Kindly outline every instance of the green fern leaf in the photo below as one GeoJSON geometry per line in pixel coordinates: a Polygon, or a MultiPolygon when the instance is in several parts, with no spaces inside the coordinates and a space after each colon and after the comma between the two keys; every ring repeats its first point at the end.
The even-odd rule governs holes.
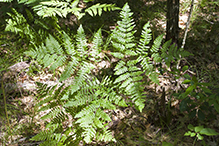
{"type": "Polygon", "coordinates": [[[154,83],[159,84],[159,82],[158,75],[159,77],[158,73],[154,72],[152,72],[149,76],[149,77],[154,83]]]}
{"type": "Polygon", "coordinates": [[[49,140],[47,141],[52,140],[51,136],[53,135],[54,131],[58,128],[58,124],[54,124],[50,126],[48,130],[44,131],[42,131],[32,138],[29,140],[34,141],[40,141],[49,140]]]}
{"type": "MultiPolygon", "coordinates": [[[[116,109],[115,105],[114,105],[109,101],[105,99],[98,99],[100,100],[96,100],[93,102],[91,103],[99,104],[102,108],[106,109],[110,109],[115,110],[116,109]]],[[[111,121],[109,117],[106,116],[109,116],[104,113],[106,112],[103,113],[101,114],[105,116],[101,118],[105,119],[107,122],[107,120],[111,121]]]]}
{"type": "Polygon", "coordinates": [[[136,106],[137,106],[139,111],[142,112],[142,111],[145,106],[145,102],[144,104],[145,100],[143,99],[138,98],[135,102],[136,106]]]}
{"type": "Polygon", "coordinates": [[[148,52],[149,46],[147,46],[151,40],[152,39],[151,34],[151,30],[147,27],[151,26],[149,25],[149,21],[148,23],[144,25],[141,35],[141,39],[139,40],[139,44],[137,50],[138,53],[144,55],[148,55],[148,52]]]}
{"type": "Polygon", "coordinates": [[[14,0],[0,0],[0,2],[12,2],[14,0]]]}
{"type": "Polygon", "coordinates": [[[76,39],[77,43],[77,50],[81,57],[86,57],[87,53],[85,56],[85,51],[87,51],[87,41],[86,36],[84,32],[84,30],[82,26],[83,25],[80,25],[77,31],[76,39]]]}
{"type": "Polygon", "coordinates": [[[127,3],[126,3],[122,9],[121,13],[120,11],[120,16],[122,19],[122,20],[117,22],[118,25],[116,29],[114,29],[114,30],[111,37],[112,37],[112,44],[115,49],[120,52],[125,52],[127,50],[132,50],[135,46],[136,44],[134,42],[134,33],[137,32],[132,29],[136,26],[135,25],[132,18],[130,17],[134,14],[129,11],[131,11],[127,3]]]}
{"type": "Polygon", "coordinates": [[[61,82],[67,79],[74,73],[75,67],[74,68],[75,64],[73,62],[69,62],[69,64],[65,67],[65,71],[61,74],[61,76],[59,80],[61,82]]]}
{"type": "Polygon", "coordinates": [[[91,52],[90,53],[92,57],[97,57],[97,56],[100,52],[101,51],[101,47],[103,43],[101,31],[101,29],[100,29],[95,33],[94,38],[92,42],[93,46],[91,52]]]}
{"type": "Polygon", "coordinates": [[[86,143],[90,143],[91,142],[93,137],[95,137],[96,134],[96,130],[95,129],[91,127],[87,127],[83,133],[81,134],[84,136],[84,140],[86,143]]]}
{"type": "Polygon", "coordinates": [[[85,12],[86,12],[93,17],[94,16],[99,15],[99,17],[102,13],[102,10],[107,11],[107,10],[110,11],[121,9],[119,8],[114,6],[114,4],[101,4],[97,3],[96,5],[92,5],[92,6],[86,9],[85,8],[85,12]]]}
{"type": "Polygon", "coordinates": [[[118,70],[113,74],[117,75],[120,75],[128,71],[128,68],[125,66],[124,66],[118,70]]]}
{"type": "Polygon", "coordinates": [[[127,85],[131,84],[132,80],[133,82],[132,78],[129,78],[123,82],[119,88],[123,88],[129,86],[127,85]]]}
{"type": "Polygon", "coordinates": [[[53,119],[60,111],[60,109],[58,108],[54,108],[56,109],[53,109],[48,113],[40,118],[43,120],[48,119],[53,119]]]}
{"type": "Polygon", "coordinates": [[[103,110],[99,109],[97,109],[96,113],[95,117],[96,115],[96,118],[101,119],[104,121],[111,121],[111,119],[108,114],[106,114],[103,110]]]}
{"type": "Polygon", "coordinates": [[[152,48],[149,50],[153,53],[157,53],[161,44],[164,34],[160,35],[154,40],[154,42],[152,48]]]}
{"type": "Polygon", "coordinates": [[[112,136],[112,132],[111,132],[105,128],[103,129],[103,133],[96,133],[96,136],[98,140],[106,142],[111,141],[112,141],[116,142],[115,138],[112,136]]]}
{"type": "Polygon", "coordinates": [[[50,59],[54,59],[56,61],[52,61],[51,60],[52,64],[50,67],[49,71],[53,71],[57,68],[63,65],[66,60],[66,57],[64,56],[58,56],[58,58],[56,54],[55,54],[51,56],[50,55],[50,59]]]}
{"type": "Polygon", "coordinates": [[[127,79],[131,76],[130,75],[129,73],[124,73],[126,74],[121,75],[117,78],[116,79],[114,82],[114,84],[118,83],[127,79]]]}

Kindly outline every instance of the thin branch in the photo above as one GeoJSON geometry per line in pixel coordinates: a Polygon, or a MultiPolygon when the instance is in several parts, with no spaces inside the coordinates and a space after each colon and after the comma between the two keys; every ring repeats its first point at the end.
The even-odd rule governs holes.
{"type": "Polygon", "coordinates": [[[183,40],[181,48],[184,48],[187,35],[190,22],[190,19],[192,14],[194,2],[194,0],[192,0],[190,10],[189,16],[186,24],[186,28],[183,40]]]}

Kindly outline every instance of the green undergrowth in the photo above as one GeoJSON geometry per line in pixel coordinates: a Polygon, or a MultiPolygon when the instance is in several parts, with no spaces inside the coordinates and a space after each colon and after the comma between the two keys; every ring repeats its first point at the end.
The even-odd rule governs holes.
{"type": "MultiPolygon", "coordinates": [[[[39,10],[36,3],[33,12],[26,8],[25,16],[14,8],[8,15],[6,30],[18,35],[26,49],[24,58],[41,66],[41,70],[45,70],[58,76],[58,84],[50,85],[37,82],[36,103],[34,103],[34,111],[31,116],[32,120],[37,117],[44,121],[44,126],[38,131],[40,127],[35,127],[33,122],[27,125],[26,134],[34,135],[37,130],[36,135],[27,141],[38,142],[42,145],[107,145],[183,145],[186,143],[202,144],[209,141],[204,139],[203,135],[211,136],[215,139],[218,132],[213,130],[216,124],[208,125],[209,121],[216,121],[219,110],[219,102],[218,95],[215,91],[211,89],[209,84],[205,83],[197,76],[189,72],[192,66],[183,59],[193,55],[181,48],[177,48],[170,40],[166,42],[163,41],[164,34],[152,39],[153,34],[150,28],[150,22],[144,24],[140,33],[140,38],[135,36],[136,32],[136,24],[133,18],[133,14],[127,2],[120,11],[119,19],[113,29],[104,35],[101,28],[94,32],[91,38],[84,29],[84,25],[79,25],[75,33],[68,33],[71,31],[62,28],[57,21],[59,17],[64,17],[67,12],[68,4],[61,10],[50,3],[42,3],[45,7],[43,8],[51,10],[51,13],[39,10]],[[127,111],[125,118],[115,119],[115,113],[117,110],[127,111]],[[104,61],[108,61],[110,65],[104,68],[97,67],[104,61]],[[165,84],[168,84],[171,88],[167,89],[165,84]],[[112,72],[103,71],[108,69],[112,72]],[[127,114],[129,110],[131,114],[127,114]]],[[[89,15],[97,15],[97,10],[100,15],[102,11],[110,10],[115,5],[96,5],[92,10],[86,9],[89,15]]],[[[76,9],[78,16],[81,11],[76,9]]],[[[28,0],[24,2],[28,6],[28,0]]],[[[213,140],[216,144],[219,141],[213,140]]],[[[5,140],[3,144],[8,144],[5,140]]],[[[9,135],[13,133],[8,131],[9,135]]]]}

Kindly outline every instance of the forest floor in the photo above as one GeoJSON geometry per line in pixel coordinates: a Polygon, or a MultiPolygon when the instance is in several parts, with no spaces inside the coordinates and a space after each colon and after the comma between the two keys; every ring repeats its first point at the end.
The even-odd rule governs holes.
{"type": "MultiPolygon", "coordinates": [[[[171,121],[167,121],[162,115],[161,110],[158,108],[160,103],[155,102],[154,98],[161,98],[163,91],[161,86],[150,86],[148,90],[146,105],[141,113],[132,107],[124,108],[113,111],[112,116],[112,121],[110,129],[112,130],[114,135],[117,140],[117,145],[138,146],[157,145],[161,145],[162,142],[170,142],[178,146],[193,145],[194,138],[186,137],[183,134],[188,131],[187,125],[190,123],[195,125],[199,122],[197,120],[191,121],[186,113],[181,113],[179,110],[179,100],[175,100],[170,111],[172,114],[171,121]]],[[[10,128],[5,128],[9,125],[5,125],[5,119],[2,118],[4,114],[1,114],[0,121],[0,145],[6,142],[8,146],[28,145],[38,145],[39,143],[30,142],[29,139],[41,130],[45,128],[44,121],[40,119],[40,116],[46,113],[37,113],[37,109],[34,107],[37,101],[36,96],[36,86],[35,82],[40,82],[53,85],[58,83],[58,77],[54,77],[54,75],[45,70],[33,76],[27,74],[27,66],[22,68],[21,66],[15,67],[20,70],[19,74],[14,75],[17,87],[10,90],[7,89],[7,102],[11,105],[8,109],[11,121],[10,124],[10,128]]],[[[195,13],[192,20],[185,48],[190,51],[195,55],[186,59],[191,65],[190,72],[195,72],[199,81],[210,83],[214,86],[215,91],[219,90],[219,75],[219,34],[219,11],[213,12],[209,9],[208,13],[195,13]]],[[[181,10],[179,22],[182,34],[183,34],[189,13],[189,5],[188,0],[184,0],[181,4],[181,10]]],[[[162,17],[152,19],[157,22],[151,22],[161,29],[162,33],[165,29],[165,16],[163,12],[162,17]]],[[[213,136],[211,137],[205,137],[205,143],[210,146],[215,146],[219,145],[219,136],[213,136]]],[[[209,127],[218,131],[219,127],[219,115],[217,115],[214,120],[204,123],[209,126],[209,127]]],[[[169,81],[162,78],[161,81],[161,85],[165,87],[165,91],[173,90],[169,81]]],[[[196,145],[202,145],[202,141],[198,141],[196,145]]],[[[195,6],[195,12],[200,12],[195,6]]],[[[98,145],[107,145],[104,143],[100,143],[98,145]]],[[[198,0],[194,2],[198,5],[198,0]]],[[[9,82],[7,86],[11,86],[9,82]]],[[[3,108],[3,103],[0,104],[3,108]]],[[[97,145],[96,143],[90,145],[97,145]]]]}

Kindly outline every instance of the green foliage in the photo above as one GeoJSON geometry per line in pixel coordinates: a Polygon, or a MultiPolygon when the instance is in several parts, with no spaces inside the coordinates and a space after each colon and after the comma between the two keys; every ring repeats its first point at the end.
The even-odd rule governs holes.
{"type": "Polygon", "coordinates": [[[162,146],[173,146],[173,144],[166,142],[162,142],[162,146]]]}
{"type": "Polygon", "coordinates": [[[115,49],[115,51],[118,51],[124,53],[124,55],[135,55],[135,52],[133,52],[133,47],[135,46],[134,39],[134,33],[137,32],[132,29],[135,27],[132,17],[131,17],[133,14],[130,9],[128,5],[129,4],[125,4],[120,13],[120,17],[122,18],[122,21],[119,21],[117,22],[118,26],[113,32],[112,35],[112,44],[115,49]]]}
{"type": "MultiPolygon", "coordinates": [[[[120,8],[116,7],[112,4],[97,4],[85,9],[84,11],[85,13],[82,12],[83,7],[79,7],[80,1],[78,0],[74,0],[73,2],[69,1],[57,1],[59,0],[53,1],[46,1],[40,0],[42,1],[30,0],[22,0],[18,2],[21,3],[23,3],[28,5],[32,5],[33,6],[33,10],[36,11],[39,16],[46,17],[56,17],[56,15],[60,17],[65,17],[70,13],[75,15],[79,19],[80,19],[84,16],[86,12],[90,15],[92,16],[101,15],[102,13],[102,11],[111,11],[119,9],[120,8]]],[[[84,3],[90,2],[85,0],[84,3]]]]}
{"type": "MultiPolygon", "coordinates": [[[[46,33],[49,29],[43,29],[45,32],[45,39],[36,39],[38,33],[35,28],[26,23],[26,19],[20,14],[15,11],[10,15],[12,18],[8,20],[8,25],[6,30],[8,30],[18,33],[23,37],[27,36],[31,43],[29,50],[24,53],[31,57],[41,64],[43,68],[49,68],[50,71],[56,71],[63,67],[64,70],[59,79],[59,84],[50,86],[45,84],[38,83],[38,103],[36,106],[39,112],[46,111],[48,112],[40,118],[44,120],[49,119],[46,129],[31,139],[37,141],[43,141],[42,145],[78,145],[80,141],[90,143],[95,140],[107,142],[112,141],[116,141],[111,132],[108,125],[111,120],[110,115],[105,111],[111,111],[121,107],[125,107],[134,105],[141,112],[145,105],[145,101],[144,88],[147,83],[146,79],[150,79],[154,83],[159,84],[158,76],[160,72],[156,72],[156,63],[160,63],[165,62],[169,67],[170,62],[177,62],[182,58],[179,56],[185,56],[189,54],[183,50],[179,50],[173,45],[170,46],[170,41],[166,43],[161,47],[163,35],[158,36],[154,41],[152,47],[147,46],[151,40],[151,31],[148,23],[144,25],[140,40],[136,40],[134,28],[135,24],[132,18],[133,13],[131,11],[128,4],[126,2],[120,13],[121,20],[117,22],[117,28],[111,32],[108,45],[113,47],[111,53],[117,61],[114,70],[114,77],[104,75],[101,80],[97,79],[93,70],[95,67],[93,62],[98,63],[98,55],[101,52],[104,41],[100,29],[95,33],[90,47],[88,47],[88,41],[82,25],[80,25],[75,35],[71,36],[62,30],[60,30],[58,25],[52,25],[56,31],[53,33],[46,33]],[[69,120],[70,124],[66,126],[65,122],[69,120]]],[[[70,12],[65,9],[69,6],[64,2],[60,5],[62,3],[41,2],[41,10],[36,13],[41,16],[48,17],[52,16],[54,21],[56,15],[65,16],[70,12]],[[54,7],[47,13],[43,9],[48,6],[54,7]]],[[[100,9],[107,10],[109,5],[95,5],[86,11],[95,15],[102,12],[100,9]]],[[[25,4],[30,3],[30,1],[25,1],[25,4]]],[[[44,25],[40,25],[41,28],[45,28],[44,25]]],[[[28,13],[31,19],[31,13],[28,13]]],[[[39,28],[38,32],[42,32],[39,28]]],[[[72,3],[77,3],[77,0],[72,3]]],[[[33,8],[36,9],[36,4],[33,8]]],[[[44,19],[42,18],[42,24],[44,19]]]]}
{"type": "MultiPolygon", "coordinates": [[[[59,81],[61,82],[66,80],[73,76],[73,78],[70,85],[64,81],[61,86],[56,89],[56,86],[50,87],[44,85],[37,90],[43,93],[40,93],[38,98],[42,100],[38,104],[40,112],[50,108],[50,112],[41,118],[44,119],[49,118],[52,122],[49,124],[53,125],[59,124],[58,127],[63,127],[63,123],[68,116],[70,116],[75,119],[72,123],[72,128],[71,133],[74,133],[77,142],[78,141],[82,140],[87,143],[91,142],[95,139],[99,141],[115,141],[107,127],[108,124],[111,120],[110,116],[103,111],[106,110],[114,110],[119,106],[128,106],[134,104],[141,112],[144,107],[144,84],[146,84],[143,79],[146,74],[154,83],[159,83],[158,77],[158,73],[156,73],[153,64],[148,55],[149,50],[154,61],[159,62],[163,59],[159,52],[159,48],[162,41],[163,35],[162,35],[155,39],[153,46],[150,49],[147,45],[151,41],[151,36],[148,23],[143,27],[142,36],[139,43],[135,43],[134,28],[135,24],[131,18],[132,14],[128,4],[125,4],[120,14],[122,20],[117,22],[118,24],[117,28],[111,33],[111,42],[114,49],[111,53],[114,57],[120,59],[114,69],[116,78],[113,80],[107,76],[100,81],[90,73],[93,67],[92,62],[93,58],[99,54],[103,42],[100,29],[95,33],[93,41],[93,47],[88,49],[87,40],[82,26],[79,27],[73,41],[64,31],[61,35],[61,39],[57,40],[51,35],[39,46],[31,50],[26,52],[26,54],[34,58],[46,67],[50,66],[50,70],[54,70],[62,66],[66,67],[64,72],[62,73],[59,81]],[[140,62],[141,66],[136,65],[140,62]]],[[[46,140],[45,142],[51,140],[50,135],[51,130],[41,134],[32,140],[46,140]]],[[[70,138],[72,135],[63,134],[66,138],[64,143],[68,143],[70,138]]],[[[168,47],[166,44],[165,51],[168,51],[168,47]]],[[[53,138],[54,140],[59,138],[53,138]]]]}
{"type": "Polygon", "coordinates": [[[0,2],[12,2],[14,0],[0,0],[0,2]]]}
{"type": "Polygon", "coordinates": [[[188,84],[190,85],[186,90],[184,93],[180,93],[179,98],[179,99],[183,99],[179,107],[181,112],[187,111],[189,114],[189,118],[194,119],[192,118],[197,118],[199,121],[210,120],[215,117],[215,110],[218,114],[219,112],[219,104],[218,95],[217,93],[213,93],[209,88],[210,85],[206,83],[199,83],[196,77],[194,75],[192,78],[187,74],[184,75],[187,79],[183,81],[183,84],[188,84]],[[197,101],[191,99],[191,98],[195,98],[197,101]]]}
{"type": "Polygon", "coordinates": [[[188,128],[190,131],[187,132],[183,135],[186,136],[195,137],[196,135],[196,137],[193,144],[195,144],[196,139],[201,140],[205,139],[204,138],[203,134],[204,135],[210,136],[219,135],[219,133],[218,133],[212,129],[210,128],[204,128],[203,126],[199,126],[193,127],[194,126],[190,124],[189,123],[188,128]]]}
{"type": "Polygon", "coordinates": [[[13,8],[12,7],[12,12],[7,14],[11,17],[8,19],[6,19],[7,24],[5,28],[5,31],[14,33],[20,36],[19,40],[20,39],[27,47],[38,47],[42,42],[44,40],[51,34],[57,31],[59,27],[57,23],[55,17],[54,19],[48,18],[43,19],[34,14],[33,14],[27,9],[25,9],[26,13],[26,17],[25,18],[24,14],[19,13],[13,8]]]}
{"type": "Polygon", "coordinates": [[[114,4],[101,4],[97,3],[99,4],[93,5],[90,7],[86,9],[85,8],[85,13],[86,11],[89,15],[94,16],[99,15],[100,16],[101,15],[103,10],[105,11],[109,10],[108,11],[118,10],[119,9],[117,6],[116,8],[114,4]]]}
{"type": "Polygon", "coordinates": [[[36,35],[32,28],[30,26],[27,22],[23,15],[18,13],[15,9],[12,9],[12,12],[14,13],[8,13],[8,15],[12,18],[7,20],[6,19],[7,25],[5,29],[7,31],[9,31],[14,32],[18,34],[18,32],[21,36],[22,37],[27,37],[31,40],[35,40],[34,39],[36,35]]]}
{"type": "Polygon", "coordinates": [[[178,49],[177,50],[177,46],[174,44],[173,43],[170,47],[171,41],[170,39],[169,41],[165,42],[162,47],[161,51],[162,51],[161,57],[165,59],[166,60],[164,60],[167,66],[170,67],[170,63],[172,62],[173,63],[178,63],[176,62],[182,58],[192,55],[192,54],[187,51],[183,50],[182,48],[178,49]]]}

